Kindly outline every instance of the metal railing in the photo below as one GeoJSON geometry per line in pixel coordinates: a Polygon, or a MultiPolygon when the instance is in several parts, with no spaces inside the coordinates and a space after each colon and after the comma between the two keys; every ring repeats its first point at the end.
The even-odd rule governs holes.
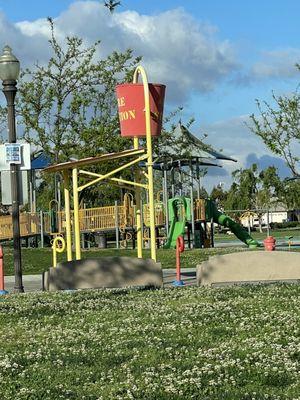
{"type": "MultiPolygon", "coordinates": [[[[40,219],[38,213],[21,213],[20,216],[20,236],[33,236],[40,233],[40,219]]],[[[13,231],[12,216],[10,215],[0,216],[0,240],[9,239],[13,239],[13,231]]]]}
{"type": "MultiPolygon", "coordinates": [[[[79,217],[80,231],[85,232],[93,232],[111,230],[120,227],[120,228],[133,227],[136,225],[135,216],[135,206],[127,203],[123,205],[89,208],[79,210],[79,217]]],[[[41,233],[41,224],[45,234],[64,234],[66,225],[65,211],[55,212],[50,211],[41,213],[24,213],[20,214],[20,232],[22,237],[27,237],[37,235],[41,233]]],[[[13,235],[12,230],[12,215],[0,216],[0,240],[7,240],[12,239],[13,235]]],[[[194,215],[195,221],[200,220],[205,220],[205,201],[200,199],[195,200],[194,215]]],[[[165,223],[165,211],[162,203],[158,202],[155,206],[155,222],[156,226],[163,226],[165,223]]],[[[144,224],[147,228],[150,224],[150,214],[148,204],[144,204],[142,215],[144,224]]],[[[71,224],[73,224],[73,213],[71,213],[71,224]]]]}

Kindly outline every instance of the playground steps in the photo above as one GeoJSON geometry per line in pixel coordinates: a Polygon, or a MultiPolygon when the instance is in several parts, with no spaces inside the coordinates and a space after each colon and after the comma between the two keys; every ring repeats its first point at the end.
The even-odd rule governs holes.
{"type": "Polygon", "coordinates": [[[137,287],[161,287],[163,284],[161,264],[155,262],[151,259],[142,259],[131,257],[103,257],[99,258],[90,258],[59,263],[56,268],[51,268],[43,274],[42,280],[43,282],[43,289],[49,291],[100,288],[112,288],[137,287]]]}
{"type": "Polygon", "coordinates": [[[284,251],[276,251],[272,252],[260,251],[247,251],[210,257],[208,261],[204,262],[197,266],[197,286],[222,286],[253,283],[255,284],[262,283],[283,282],[300,283],[300,253],[284,251]]]}

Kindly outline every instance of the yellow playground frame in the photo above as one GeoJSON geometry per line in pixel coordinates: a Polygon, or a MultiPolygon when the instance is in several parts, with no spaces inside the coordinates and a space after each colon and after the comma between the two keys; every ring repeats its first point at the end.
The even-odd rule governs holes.
{"type": "Polygon", "coordinates": [[[73,203],[73,222],[75,245],[75,259],[80,261],[81,257],[80,232],[79,209],[79,192],[86,188],[105,180],[128,186],[133,186],[135,189],[136,211],[137,251],[138,258],[142,258],[143,242],[143,228],[141,212],[141,188],[148,191],[150,229],[150,238],[151,258],[156,262],[156,243],[155,220],[154,190],[153,181],[153,160],[151,126],[151,117],[149,91],[148,80],[146,72],[142,66],[138,66],[134,72],[133,83],[137,83],[140,75],[142,81],[144,90],[145,112],[146,149],[140,147],[139,138],[134,136],[133,141],[134,148],[129,150],[116,153],[105,154],[76,161],[62,163],[50,166],[45,169],[46,172],[61,172],[63,176],[66,226],[66,238],[67,260],[72,262],[72,230],[71,226],[70,185],[72,181],[73,203]],[[116,160],[114,159],[126,158],[130,160],[117,168],[110,171],[103,175],[84,170],[79,168],[93,165],[107,161],[116,160]],[[147,165],[147,172],[141,170],[136,167],[134,180],[132,181],[114,177],[117,173],[137,164],[142,161],[146,161],[147,165]],[[82,178],[95,178],[79,186],[78,176],[82,178]]]}

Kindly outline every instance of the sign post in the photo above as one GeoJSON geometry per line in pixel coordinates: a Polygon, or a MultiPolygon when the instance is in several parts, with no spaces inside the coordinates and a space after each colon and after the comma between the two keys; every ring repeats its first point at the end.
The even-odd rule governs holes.
{"type": "Polygon", "coordinates": [[[28,203],[28,172],[31,168],[30,148],[30,144],[20,143],[7,143],[0,145],[0,161],[1,183],[2,205],[12,205],[11,178],[11,174],[10,170],[12,165],[16,165],[18,168],[18,197],[19,205],[23,205],[28,203]]]}

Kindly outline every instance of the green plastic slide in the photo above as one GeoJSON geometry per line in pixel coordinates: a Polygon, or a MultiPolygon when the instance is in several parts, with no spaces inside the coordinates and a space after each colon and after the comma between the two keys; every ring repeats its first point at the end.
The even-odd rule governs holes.
{"type": "Polygon", "coordinates": [[[168,200],[168,204],[170,227],[169,234],[166,242],[163,248],[175,248],[177,239],[180,235],[184,235],[186,223],[191,217],[190,202],[190,198],[181,197],[177,197],[168,200]]]}
{"type": "Polygon", "coordinates": [[[215,203],[207,199],[206,207],[206,211],[209,215],[208,221],[212,216],[213,222],[214,222],[225,227],[229,228],[234,235],[240,240],[246,244],[250,248],[254,248],[259,247],[259,243],[248,234],[244,227],[239,224],[233,220],[228,216],[217,210],[215,203]]]}
{"type": "MultiPolygon", "coordinates": [[[[168,204],[170,227],[169,234],[166,242],[163,248],[175,248],[178,236],[184,235],[185,231],[186,222],[191,220],[191,206],[190,199],[182,196],[169,199],[168,204]]],[[[215,203],[211,200],[207,199],[205,203],[205,217],[207,222],[213,220],[213,222],[223,226],[229,228],[233,234],[250,248],[254,248],[259,247],[259,243],[248,234],[244,227],[239,224],[223,213],[218,210],[215,203]]]]}

